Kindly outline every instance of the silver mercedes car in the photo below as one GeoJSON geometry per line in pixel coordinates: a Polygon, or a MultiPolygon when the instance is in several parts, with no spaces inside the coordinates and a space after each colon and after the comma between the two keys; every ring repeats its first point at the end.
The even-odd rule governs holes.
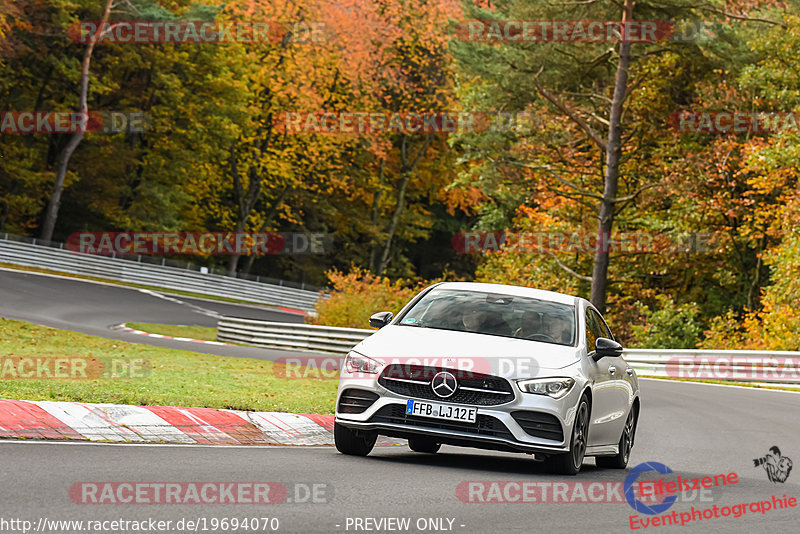
{"type": "Polygon", "coordinates": [[[634,440],[640,408],[637,374],[623,359],[622,350],[599,312],[585,299],[559,293],[507,285],[445,282],[431,286],[419,293],[396,315],[385,311],[371,316],[369,325],[381,329],[354,347],[343,361],[337,397],[334,430],[336,448],[344,454],[365,456],[372,450],[378,435],[407,439],[411,451],[436,453],[442,444],[532,454],[559,474],[577,474],[586,456],[594,456],[598,467],[625,469],[634,440]]]}

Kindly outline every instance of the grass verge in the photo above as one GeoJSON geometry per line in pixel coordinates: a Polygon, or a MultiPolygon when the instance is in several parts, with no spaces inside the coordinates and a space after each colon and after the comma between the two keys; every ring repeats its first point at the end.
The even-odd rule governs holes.
{"type": "MultiPolygon", "coordinates": [[[[281,378],[282,366],[260,360],[217,356],[122,342],[0,318],[0,398],[28,400],[47,400],[144,405],[161,405],[327,414],[333,412],[338,380],[318,378],[314,372],[304,374],[304,378],[281,378]],[[55,358],[70,358],[89,363],[89,369],[96,369],[98,361],[103,362],[103,373],[99,378],[42,378],[45,374],[36,367],[44,358],[51,358],[50,369],[55,358]],[[29,374],[33,368],[38,378],[16,378],[21,374],[29,374]],[[113,378],[112,370],[117,370],[118,378],[113,378]]],[[[99,376],[90,372],[79,376],[99,376]]]]}
{"type": "Polygon", "coordinates": [[[209,327],[147,323],[134,323],[126,323],[127,327],[149,333],[164,335],[174,337],[184,337],[198,340],[217,341],[217,329],[213,327],[209,327]]]}

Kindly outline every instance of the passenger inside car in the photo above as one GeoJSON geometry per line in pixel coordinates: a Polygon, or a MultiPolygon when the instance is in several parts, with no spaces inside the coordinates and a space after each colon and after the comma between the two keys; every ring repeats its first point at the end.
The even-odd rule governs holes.
{"type": "Polygon", "coordinates": [[[474,303],[465,307],[462,316],[462,323],[465,330],[471,332],[505,336],[512,336],[512,330],[503,318],[501,313],[495,310],[490,310],[478,303],[474,303]]]}

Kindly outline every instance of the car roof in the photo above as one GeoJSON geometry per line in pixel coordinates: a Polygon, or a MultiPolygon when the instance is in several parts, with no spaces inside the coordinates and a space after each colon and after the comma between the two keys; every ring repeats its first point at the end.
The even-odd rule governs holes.
{"type": "Polygon", "coordinates": [[[436,289],[445,289],[506,294],[509,295],[533,298],[541,300],[576,306],[581,298],[562,293],[520,286],[502,284],[469,282],[444,282],[436,285],[436,289]]]}

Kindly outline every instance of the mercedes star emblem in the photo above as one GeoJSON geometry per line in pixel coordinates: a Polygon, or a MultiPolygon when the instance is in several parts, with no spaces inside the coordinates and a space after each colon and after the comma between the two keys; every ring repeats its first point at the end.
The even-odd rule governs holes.
{"type": "Polygon", "coordinates": [[[445,398],[452,396],[456,392],[457,386],[457,382],[454,375],[448,372],[443,371],[436,374],[432,379],[431,386],[434,393],[440,397],[445,398]]]}

